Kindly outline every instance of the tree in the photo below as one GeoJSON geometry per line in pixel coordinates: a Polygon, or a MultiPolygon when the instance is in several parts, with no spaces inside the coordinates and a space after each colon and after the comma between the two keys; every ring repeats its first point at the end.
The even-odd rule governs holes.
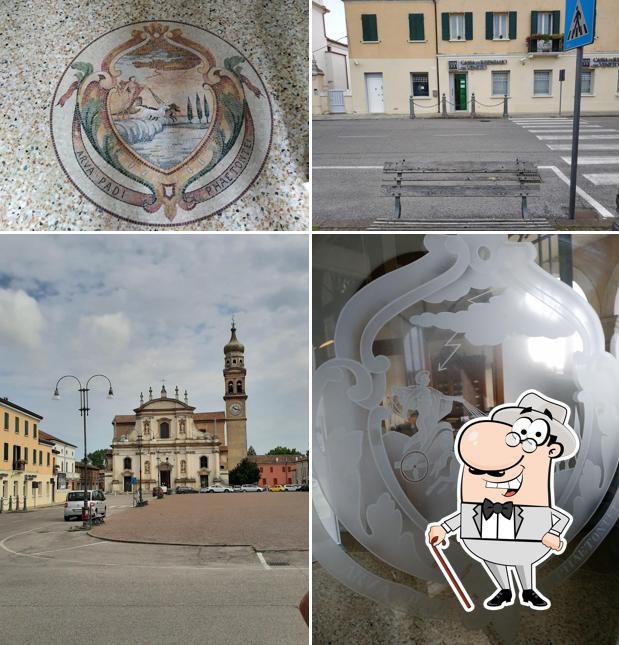
{"type": "Polygon", "coordinates": [[[208,125],[210,114],[210,113],[207,100],[205,95],[203,95],[204,114],[205,118],[205,121],[208,125]]]}
{"type": "Polygon", "coordinates": [[[97,468],[102,469],[106,468],[105,467],[105,461],[107,449],[101,449],[88,453],[88,462],[97,468]]]}
{"type": "Polygon", "coordinates": [[[229,481],[230,485],[240,485],[258,483],[260,475],[259,467],[253,462],[246,458],[244,458],[235,468],[230,471],[229,476],[229,481]]]}
{"type": "Polygon", "coordinates": [[[256,454],[256,452],[253,446],[251,446],[248,448],[247,455],[255,456],[256,454]]]}
{"type": "Polygon", "coordinates": [[[188,96],[187,103],[187,118],[189,122],[192,122],[193,118],[193,112],[191,102],[188,96]]]}
{"type": "Polygon", "coordinates": [[[196,96],[196,111],[197,109],[198,122],[200,123],[202,119],[203,115],[202,108],[200,100],[200,98],[197,93],[196,96]]]}
{"type": "Polygon", "coordinates": [[[267,454],[270,455],[284,455],[288,454],[293,455],[300,455],[302,454],[295,449],[290,449],[286,447],[282,446],[278,446],[275,448],[270,450],[267,454]]]}

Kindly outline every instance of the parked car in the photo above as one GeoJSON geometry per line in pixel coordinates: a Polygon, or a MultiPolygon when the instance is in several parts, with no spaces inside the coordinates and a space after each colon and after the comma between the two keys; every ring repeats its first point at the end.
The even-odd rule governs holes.
{"type": "Polygon", "coordinates": [[[233,492],[234,490],[232,486],[224,485],[212,485],[207,487],[200,490],[200,492],[211,493],[220,493],[233,492]]]}
{"type": "Polygon", "coordinates": [[[260,486],[257,484],[246,484],[241,486],[241,490],[244,492],[262,492],[266,489],[265,488],[260,486]]]}
{"type": "Polygon", "coordinates": [[[176,495],[177,494],[185,494],[198,493],[198,490],[195,489],[191,487],[185,486],[177,486],[175,490],[176,495]]]}
{"type": "Polygon", "coordinates": [[[153,497],[157,497],[164,494],[163,488],[160,486],[154,486],[152,490],[152,495],[153,497]]]}
{"type": "Polygon", "coordinates": [[[299,484],[288,484],[284,485],[285,492],[295,492],[299,490],[300,486],[299,484]]]}
{"type": "Polygon", "coordinates": [[[309,492],[309,484],[307,483],[303,484],[302,484],[298,490],[301,492],[309,492]]]}
{"type": "Polygon", "coordinates": [[[268,489],[272,492],[284,492],[287,490],[281,485],[273,485],[275,486],[272,486],[268,489]]]}
{"type": "MultiPolygon", "coordinates": [[[[84,504],[84,491],[77,490],[75,491],[68,491],[64,507],[64,517],[65,521],[69,521],[73,518],[81,519],[82,515],[82,511],[84,504]]],[[[106,499],[104,493],[98,490],[88,490],[86,493],[86,500],[91,510],[91,517],[106,517],[106,499]]]]}

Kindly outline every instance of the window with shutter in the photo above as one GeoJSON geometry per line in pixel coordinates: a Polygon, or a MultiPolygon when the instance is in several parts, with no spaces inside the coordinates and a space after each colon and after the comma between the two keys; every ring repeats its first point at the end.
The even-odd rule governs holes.
{"type": "Polygon", "coordinates": [[[409,14],[409,40],[414,41],[425,41],[424,15],[423,14],[409,14]]]}
{"type": "Polygon", "coordinates": [[[465,36],[466,40],[473,40],[473,12],[465,12],[465,36]]]}
{"type": "Polygon", "coordinates": [[[514,41],[517,37],[517,11],[509,11],[509,39],[514,41]]]}
{"type": "Polygon", "coordinates": [[[505,13],[494,13],[493,22],[493,39],[507,39],[508,33],[507,27],[508,21],[508,15],[505,13]]]}
{"type": "Polygon", "coordinates": [[[450,23],[449,28],[450,40],[464,40],[465,36],[465,16],[462,14],[449,14],[450,23]]]}
{"type": "Polygon", "coordinates": [[[362,30],[363,34],[362,36],[364,42],[378,42],[377,22],[377,18],[375,14],[362,14],[362,30]]]}
{"type": "Polygon", "coordinates": [[[486,12],[486,40],[493,40],[494,36],[494,12],[486,12]]]}
{"type": "Polygon", "coordinates": [[[450,40],[450,17],[449,13],[442,13],[441,17],[442,25],[442,40],[450,40]]]}
{"type": "Polygon", "coordinates": [[[582,70],[581,75],[581,85],[582,83],[581,91],[582,95],[593,95],[593,70],[582,70]]]}

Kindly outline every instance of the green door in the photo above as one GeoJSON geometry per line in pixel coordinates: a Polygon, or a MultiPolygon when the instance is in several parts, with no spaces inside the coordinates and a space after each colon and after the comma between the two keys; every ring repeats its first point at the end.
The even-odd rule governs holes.
{"type": "Polygon", "coordinates": [[[466,111],[467,107],[467,74],[454,74],[455,92],[455,111],[466,111]]]}

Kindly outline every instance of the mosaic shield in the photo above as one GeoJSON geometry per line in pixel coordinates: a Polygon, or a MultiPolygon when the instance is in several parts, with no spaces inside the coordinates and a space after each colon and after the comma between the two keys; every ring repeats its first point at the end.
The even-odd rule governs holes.
{"type": "Polygon", "coordinates": [[[123,219],[142,224],[169,226],[185,224],[214,215],[243,195],[260,173],[269,151],[272,129],[272,112],[269,98],[262,80],[250,62],[230,44],[206,30],[182,22],[137,22],[105,34],[86,47],[74,60],[59,81],[53,100],[51,116],[52,137],[58,158],[64,170],[80,192],[100,208],[123,219]]]}

